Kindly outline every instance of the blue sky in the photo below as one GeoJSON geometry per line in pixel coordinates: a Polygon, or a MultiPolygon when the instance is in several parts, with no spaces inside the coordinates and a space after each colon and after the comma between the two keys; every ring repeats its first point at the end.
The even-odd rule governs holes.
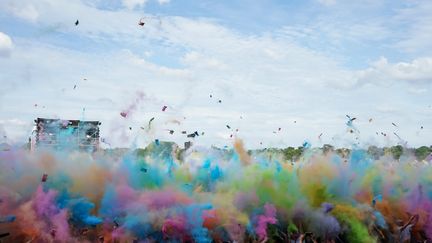
{"type": "Polygon", "coordinates": [[[0,3],[0,133],[7,142],[25,141],[32,129],[32,120],[37,117],[55,117],[67,119],[97,119],[102,121],[102,135],[115,146],[144,146],[155,138],[182,142],[186,140],[179,131],[204,131],[205,135],[195,139],[195,144],[224,146],[232,143],[231,134],[244,139],[247,147],[296,146],[308,139],[315,147],[329,142],[338,146],[348,146],[359,141],[361,146],[375,145],[391,145],[408,142],[408,146],[429,145],[432,132],[432,99],[430,95],[432,81],[432,1],[338,0],[282,1],[238,1],[98,0],[5,0],[0,3]],[[355,124],[361,133],[353,134],[347,132],[345,114],[357,117],[355,124]],[[118,113],[135,103],[140,94],[144,94],[130,117],[124,119],[118,113]],[[153,131],[146,131],[139,128],[152,117],[156,117],[153,131]],[[137,24],[142,17],[146,23],[143,28],[137,24]],[[163,105],[169,106],[165,113],[160,110],[163,105]],[[173,136],[168,133],[171,128],[177,131],[173,136]],[[81,24],[73,25],[78,18],[81,24]],[[226,124],[235,130],[227,130],[226,124]],[[384,137],[382,131],[390,135],[384,137]]]}

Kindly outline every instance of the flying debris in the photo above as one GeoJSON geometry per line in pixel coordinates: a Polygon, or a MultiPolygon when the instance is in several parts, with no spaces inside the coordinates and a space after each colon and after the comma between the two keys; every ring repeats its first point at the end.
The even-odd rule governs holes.
{"type": "Polygon", "coordinates": [[[393,132],[395,136],[399,138],[401,140],[402,140],[400,136],[395,132],[393,132]]]}
{"type": "Polygon", "coordinates": [[[174,130],[169,130],[169,132],[171,135],[174,134],[174,130]]]}
{"type": "Polygon", "coordinates": [[[41,182],[46,182],[48,177],[48,174],[45,173],[45,175],[44,173],[41,179],[41,182]]]}
{"type": "Polygon", "coordinates": [[[281,128],[279,126],[278,131],[281,131],[281,128]]]}
{"type": "Polygon", "coordinates": [[[155,139],[155,143],[156,145],[160,145],[159,139],[155,139]]]}
{"type": "Polygon", "coordinates": [[[166,104],[164,107],[163,105],[162,111],[165,111],[167,108],[166,104]]]}
{"type": "Polygon", "coordinates": [[[124,111],[119,113],[121,114],[120,115],[125,118],[127,117],[128,113],[124,111]]]}
{"type": "Polygon", "coordinates": [[[184,134],[188,133],[185,131],[180,132],[183,134],[184,134]]]}
{"type": "Polygon", "coordinates": [[[369,122],[372,122],[373,119],[371,118],[370,117],[369,122]]]}
{"type": "Polygon", "coordinates": [[[79,24],[79,20],[77,19],[75,23],[75,26],[78,26],[79,24]]]}
{"type": "Polygon", "coordinates": [[[349,128],[349,132],[352,133],[357,132],[355,133],[359,133],[358,129],[353,125],[353,121],[357,119],[358,118],[352,117],[351,117],[348,115],[345,116],[348,118],[348,122],[347,120],[346,124],[349,128]]]}
{"type": "Polygon", "coordinates": [[[357,118],[354,117],[352,118],[348,115],[345,116],[349,119],[350,123],[351,122],[357,119],[357,118]]]}
{"type": "Polygon", "coordinates": [[[318,137],[318,139],[321,139],[321,137],[323,134],[324,133],[320,133],[318,137]]]}
{"type": "Polygon", "coordinates": [[[132,130],[132,127],[129,127],[129,130],[132,130]]]}
{"type": "Polygon", "coordinates": [[[75,90],[77,86],[76,83],[73,88],[75,90]]]}
{"type": "Polygon", "coordinates": [[[399,127],[394,123],[392,121],[392,125],[396,127],[399,127]]]}
{"type": "Polygon", "coordinates": [[[193,138],[197,135],[194,133],[190,133],[192,134],[188,134],[187,137],[193,138]]]}
{"type": "Polygon", "coordinates": [[[211,99],[213,97],[211,93],[210,96],[211,99]]]}
{"type": "Polygon", "coordinates": [[[218,103],[222,103],[222,100],[218,100],[218,103]]]}
{"type": "Polygon", "coordinates": [[[138,25],[143,27],[146,23],[147,23],[152,19],[157,19],[159,23],[160,26],[162,23],[162,21],[160,17],[154,16],[147,16],[149,17],[144,17],[139,20],[138,25]]]}
{"type": "Polygon", "coordinates": [[[143,19],[144,18],[141,18],[138,24],[138,25],[143,26],[145,25],[145,23],[143,19]]]}
{"type": "Polygon", "coordinates": [[[229,129],[230,129],[232,128],[228,125],[225,126],[229,129]]]}
{"type": "Polygon", "coordinates": [[[149,120],[148,125],[150,129],[150,127],[152,122],[154,121],[155,117],[153,117],[149,120]]]}
{"type": "Polygon", "coordinates": [[[146,171],[147,173],[147,169],[145,168],[141,168],[140,171],[145,173],[146,171]]]}
{"type": "Polygon", "coordinates": [[[423,126],[421,126],[421,129],[423,129],[423,126]]]}

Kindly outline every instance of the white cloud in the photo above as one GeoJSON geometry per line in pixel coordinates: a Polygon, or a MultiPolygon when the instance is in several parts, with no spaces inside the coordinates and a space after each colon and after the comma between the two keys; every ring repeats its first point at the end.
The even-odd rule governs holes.
{"type": "Polygon", "coordinates": [[[406,8],[398,10],[396,16],[394,17],[395,27],[404,26],[407,27],[401,29],[400,38],[396,41],[395,48],[400,49],[406,52],[424,55],[432,55],[432,15],[430,14],[432,11],[432,1],[411,1],[406,8]]]}
{"type": "Polygon", "coordinates": [[[424,88],[419,88],[411,87],[413,88],[409,88],[408,91],[409,92],[413,93],[414,94],[423,94],[428,92],[428,89],[424,88]]]}
{"type": "Polygon", "coordinates": [[[401,81],[405,81],[410,83],[419,84],[432,83],[432,58],[419,58],[415,59],[411,62],[407,62],[389,63],[386,58],[382,57],[377,61],[371,64],[371,67],[358,73],[359,79],[360,84],[365,83],[373,83],[378,84],[383,83],[390,84],[394,82],[401,81]]]}
{"type": "Polygon", "coordinates": [[[31,22],[36,22],[39,16],[39,12],[37,10],[34,5],[29,2],[23,1],[4,1],[0,3],[0,7],[20,18],[27,20],[31,22]]]}
{"type": "Polygon", "coordinates": [[[31,132],[33,127],[32,120],[30,120],[26,121],[15,118],[11,118],[11,119],[4,120],[0,120],[0,143],[6,142],[8,143],[12,141],[17,138],[21,139],[22,143],[26,142],[28,137],[31,132]]]}
{"type": "Polygon", "coordinates": [[[123,5],[129,9],[134,9],[135,7],[139,7],[141,8],[145,6],[148,1],[149,0],[122,0],[123,5]]]}
{"type": "MultiPolygon", "coordinates": [[[[50,0],[41,0],[37,1],[25,0],[18,1],[10,0],[0,1],[0,10],[4,10],[17,17],[33,23],[31,20],[20,15],[14,9],[7,6],[15,6],[24,7],[28,5],[32,5],[38,13],[36,26],[44,32],[44,36],[54,33],[64,33],[77,35],[97,41],[104,40],[122,42],[138,41],[136,39],[147,35],[155,29],[155,21],[149,21],[144,30],[138,26],[139,19],[145,16],[135,11],[123,10],[114,11],[99,9],[93,6],[85,4],[80,1],[50,0]],[[81,23],[77,26],[73,25],[78,18],[81,23]],[[19,5],[15,5],[15,2],[19,2],[19,5]]],[[[143,0],[125,0],[124,6],[132,8],[143,5],[147,2],[143,0]]]]}
{"type": "Polygon", "coordinates": [[[15,119],[1,120],[0,121],[0,125],[13,125],[22,126],[26,126],[30,123],[27,121],[27,122],[25,121],[14,118],[15,119]]]}
{"type": "Polygon", "coordinates": [[[0,32],[0,57],[9,57],[13,48],[13,44],[11,38],[6,34],[2,32],[0,32]]]}
{"type": "Polygon", "coordinates": [[[165,4],[170,3],[170,0],[158,0],[158,3],[162,5],[165,4]]]}
{"type": "MultiPolygon", "coordinates": [[[[161,75],[173,78],[188,78],[191,74],[187,71],[189,70],[170,68],[163,66],[154,64],[137,55],[136,55],[129,50],[123,50],[121,54],[117,57],[125,62],[129,63],[139,69],[144,70],[148,72],[152,72],[154,76],[161,76],[161,75]]],[[[146,55],[146,53],[143,54],[146,55]]]]}
{"type": "Polygon", "coordinates": [[[207,57],[197,52],[193,51],[194,52],[190,52],[186,53],[182,59],[182,62],[187,65],[199,68],[201,68],[218,69],[222,71],[228,67],[226,65],[215,58],[207,57]]]}
{"type": "Polygon", "coordinates": [[[319,3],[324,5],[326,6],[330,6],[336,4],[336,0],[318,0],[319,3]]]}
{"type": "MultiPolygon", "coordinates": [[[[267,33],[240,33],[213,20],[194,18],[165,16],[157,27],[151,23],[142,28],[136,24],[142,15],[136,12],[123,9],[115,11],[101,10],[78,1],[50,0],[41,0],[33,3],[39,15],[37,23],[41,28],[61,23],[58,31],[77,37],[87,43],[96,42],[101,50],[73,46],[74,50],[59,47],[54,44],[43,44],[34,39],[14,40],[15,50],[11,60],[0,60],[0,81],[7,84],[21,80],[21,85],[10,89],[0,103],[0,119],[12,119],[16,113],[20,120],[31,120],[40,115],[55,117],[81,119],[82,107],[86,107],[86,119],[102,119],[104,136],[110,136],[109,126],[113,123],[130,134],[131,140],[143,135],[139,128],[153,116],[158,117],[154,125],[159,129],[152,134],[144,134],[149,138],[172,139],[180,143],[184,139],[181,135],[169,136],[164,129],[171,128],[164,122],[174,119],[182,120],[177,129],[206,131],[206,135],[199,138],[197,142],[220,145],[231,144],[225,124],[240,128],[241,134],[251,146],[259,146],[259,141],[269,141],[265,146],[298,145],[306,138],[316,138],[323,130],[329,138],[340,131],[345,131],[344,118],[346,113],[355,113],[359,117],[370,117],[386,119],[379,110],[370,109],[381,104],[393,104],[400,96],[400,87],[370,87],[366,85],[344,90],[335,88],[351,88],[358,81],[372,83],[376,80],[391,81],[408,80],[398,85],[423,82],[429,77],[430,62],[428,58],[418,58],[406,63],[390,63],[384,59],[359,72],[345,68],[335,57],[337,53],[325,54],[270,29],[267,33]],[[148,98],[139,108],[135,117],[125,121],[118,115],[137,91],[144,91],[148,98]],[[278,127],[283,127],[284,134],[279,136],[272,133],[278,127]],[[160,109],[165,104],[169,105],[168,112],[161,114],[160,109]],[[76,13],[79,13],[80,25],[75,28],[76,13]],[[30,70],[27,79],[22,75],[26,70],[30,70]],[[39,103],[38,108],[33,108],[33,103],[39,103]],[[72,9],[63,12],[58,9],[72,9]],[[82,81],[82,75],[89,80],[82,81]],[[134,126],[130,132],[128,126],[134,126]],[[77,83],[77,90],[72,89],[77,83]]],[[[355,26],[347,36],[342,35],[347,28],[337,29],[337,25],[326,25],[330,37],[341,40],[349,38],[359,41],[363,35],[376,36],[381,30],[381,22],[370,29],[363,26],[355,26]]],[[[422,103],[414,95],[407,98],[400,107],[400,120],[410,115],[410,110],[402,106],[415,106],[422,103]]],[[[309,39],[319,25],[299,33],[309,39]]],[[[145,1],[129,1],[130,7],[141,6],[145,1]]],[[[380,40],[385,39],[386,31],[383,36],[375,39],[380,40]]],[[[364,132],[375,128],[365,128],[364,132]]],[[[403,127],[404,122],[397,122],[403,127]]]]}

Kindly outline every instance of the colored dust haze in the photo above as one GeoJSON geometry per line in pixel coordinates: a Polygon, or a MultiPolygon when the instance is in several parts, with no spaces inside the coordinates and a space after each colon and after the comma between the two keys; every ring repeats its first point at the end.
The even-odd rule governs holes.
{"type": "Polygon", "coordinates": [[[338,151],[331,148],[325,150],[305,147],[299,155],[288,159],[284,150],[269,149],[248,151],[238,139],[229,149],[191,147],[186,150],[168,142],[151,143],[146,149],[129,150],[107,149],[92,153],[12,149],[0,152],[0,233],[4,242],[297,242],[298,238],[304,242],[404,242],[411,239],[432,239],[432,168],[427,160],[418,160],[414,154],[404,154],[396,159],[388,154],[374,155],[365,150],[338,151]]]}

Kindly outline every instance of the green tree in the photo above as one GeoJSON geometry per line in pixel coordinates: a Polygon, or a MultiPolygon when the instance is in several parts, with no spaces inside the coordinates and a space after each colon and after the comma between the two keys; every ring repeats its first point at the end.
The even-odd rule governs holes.
{"type": "Polygon", "coordinates": [[[394,146],[390,147],[390,153],[392,154],[393,158],[398,159],[400,158],[403,153],[403,147],[400,145],[396,145],[398,146],[394,146]]]}
{"type": "Polygon", "coordinates": [[[303,147],[293,148],[295,147],[288,147],[284,149],[283,148],[283,153],[286,160],[293,161],[298,160],[302,154],[303,152],[303,147]]]}
{"type": "Polygon", "coordinates": [[[374,159],[376,160],[380,158],[380,157],[384,155],[384,150],[383,148],[379,148],[376,146],[372,146],[374,145],[370,146],[369,147],[367,151],[370,156],[374,159]]]}
{"type": "Polygon", "coordinates": [[[337,150],[336,148],[336,153],[342,157],[344,158],[348,158],[351,153],[351,150],[347,148],[338,148],[337,150]]]}
{"type": "Polygon", "coordinates": [[[329,144],[324,144],[322,148],[322,149],[324,153],[333,152],[334,150],[334,146],[333,146],[329,144]]]}
{"type": "Polygon", "coordinates": [[[421,147],[420,147],[416,149],[415,150],[415,155],[418,160],[420,160],[420,161],[425,159],[428,155],[432,153],[432,149],[431,147],[423,146],[421,147]]]}

